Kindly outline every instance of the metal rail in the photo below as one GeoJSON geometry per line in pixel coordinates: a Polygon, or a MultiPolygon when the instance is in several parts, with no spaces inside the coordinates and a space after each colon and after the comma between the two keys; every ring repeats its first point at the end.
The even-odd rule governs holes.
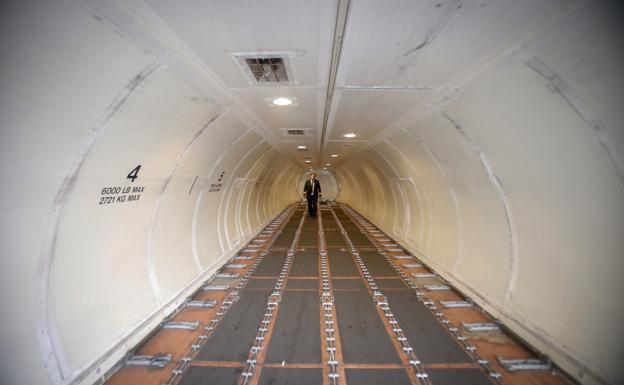
{"type": "Polygon", "coordinates": [[[403,332],[391,309],[388,304],[388,300],[378,287],[374,279],[368,270],[366,265],[360,256],[358,251],[350,239],[346,230],[338,217],[330,206],[330,210],[335,219],[342,234],[350,249],[352,255],[357,262],[357,266],[364,279],[365,284],[372,295],[372,299],[378,307],[382,311],[386,321],[391,327],[395,339],[401,347],[400,353],[413,370],[418,381],[423,385],[431,385],[428,375],[424,370],[421,363],[403,332]]]}
{"type": "MultiPolygon", "coordinates": [[[[392,267],[406,284],[416,293],[418,300],[426,306],[447,329],[469,356],[474,359],[492,380],[500,384],[503,383],[501,374],[490,367],[488,360],[481,357],[477,352],[477,348],[468,341],[467,337],[461,335],[458,328],[453,325],[450,320],[446,319],[443,313],[439,311],[434,300],[427,298],[402,270],[396,264],[392,257],[382,248],[378,246],[377,250],[392,267]]],[[[349,207],[341,205],[341,207],[354,221],[372,243],[376,245],[376,240],[371,235],[371,228],[374,231],[379,231],[376,227],[349,207]]],[[[423,273],[418,275],[412,274],[415,278],[424,277],[436,277],[436,273],[423,273]]],[[[440,290],[442,285],[429,287],[429,290],[440,290]]],[[[443,285],[447,289],[451,289],[447,285],[443,285]]],[[[463,301],[462,305],[466,305],[468,303],[463,301]]],[[[450,307],[445,305],[441,303],[445,307],[450,307]]]]}
{"type": "Polygon", "coordinates": [[[284,289],[286,285],[286,280],[292,264],[292,260],[300,237],[305,219],[305,211],[304,211],[292,242],[275,285],[267,300],[267,307],[255,337],[254,342],[250,348],[245,369],[241,374],[241,379],[238,384],[245,385],[251,382],[256,372],[256,368],[261,364],[260,360],[261,352],[267,345],[268,336],[277,313],[284,289]]]}
{"type": "Polygon", "coordinates": [[[344,383],[344,376],[341,376],[341,371],[343,375],[345,370],[339,369],[340,361],[338,358],[342,356],[337,341],[336,325],[334,320],[335,308],[335,299],[333,293],[333,289],[329,277],[328,255],[323,227],[322,214],[322,210],[318,209],[318,221],[319,247],[321,274],[322,291],[320,297],[322,309],[323,325],[325,336],[325,350],[327,351],[326,360],[328,368],[328,379],[331,384],[336,385],[340,383],[344,383]]]}
{"type": "MultiPolygon", "coordinates": [[[[232,291],[227,294],[218,310],[214,316],[204,328],[204,330],[191,345],[184,356],[180,360],[177,367],[173,369],[168,381],[165,385],[174,385],[179,382],[183,374],[213,331],[229,309],[239,298],[240,291],[245,287],[254,271],[260,263],[277,237],[287,220],[292,214],[297,205],[293,205],[279,215],[267,226],[263,232],[267,231],[267,229],[272,228],[272,233],[275,235],[271,241],[263,245],[259,255],[246,273],[242,277],[242,278],[232,291]]],[[[203,287],[209,286],[210,279],[203,287]]]]}

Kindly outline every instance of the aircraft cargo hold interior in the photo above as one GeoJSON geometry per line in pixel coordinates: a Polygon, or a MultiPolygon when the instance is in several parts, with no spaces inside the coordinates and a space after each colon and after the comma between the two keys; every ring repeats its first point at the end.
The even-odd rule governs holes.
{"type": "Polygon", "coordinates": [[[23,0],[7,0],[1,6],[2,84],[0,155],[2,159],[0,304],[2,308],[0,384],[57,385],[264,385],[307,384],[339,385],[624,384],[624,174],[624,26],[624,8],[616,1],[562,0],[23,0]],[[316,213],[307,206],[318,197],[316,213]]]}

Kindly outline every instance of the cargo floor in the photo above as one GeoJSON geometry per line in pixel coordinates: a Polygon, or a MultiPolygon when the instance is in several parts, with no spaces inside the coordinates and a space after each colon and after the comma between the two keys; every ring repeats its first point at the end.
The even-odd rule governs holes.
{"type": "Polygon", "coordinates": [[[198,301],[216,301],[214,306],[197,307],[183,306],[167,321],[177,323],[177,328],[160,329],[132,352],[138,356],[162,358],[171,353],[163,368],[123,365],[108,379],[108,384],[178,385],[305,384],[347,384],[354,385],[387,384],[479,385],[486,384],[566,384],[565,378],[549,372],[509,372],[498,364],[496,356],[532,357],[531,351],[501,331],[473,332],[462,329],[462,322],[493,322],[475,306],[444,308],[441,301],[463,301],[467,300],[374,226],[348,207],[333,204],[320,206],[318,218],[309,218],[301,206],[293,206],[268,226],[262,239],[250,244],[222,268],[219,281],[207,282],[208,287],[198,291],[192,299],[198,301]],[[412,278],[412,273],[428,274],[426,282],[422,276],[412,278]]]}

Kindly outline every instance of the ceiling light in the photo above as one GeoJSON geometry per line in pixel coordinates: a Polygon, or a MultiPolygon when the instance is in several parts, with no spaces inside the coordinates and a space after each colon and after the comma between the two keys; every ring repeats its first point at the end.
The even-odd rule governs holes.
{"type": "Polygon", "coordinates": [[[305,163],[311,163],[311,160],[305,160],[305,163]]]}
{"type": "Polygon", "coordinates": [[[339,156],[338,154],[332,154],[331,157],[335,158],[339,156]]]}
{"type": "Polygon", "coordinates": [[[331,163],[327,163],[324,165],[329,166],[331,165],[331,163]]]}
{"type": "Polygon", "coordinates": [[[325,167],[322,169],[326,170],[329,168],[325,167]]]}
{"type": "Polygon", "coordinates": [[[297,146],[297,149],[306,149],[308,148],[304,145],[301,145],[297,146]]]}
{"type": "Polygon", "coordinates": [[[284,106],[290,105],[294,102],[290,99],[281,97],[279,98],[275,99],[271,102],[275,105],[282,106],[284,106]]]}
{"type": "Polygon", "coordinates": [[[346,138],[355,138],[356,136],[356,134],[352,132],[350,132],[343,135],[346,138]]]}

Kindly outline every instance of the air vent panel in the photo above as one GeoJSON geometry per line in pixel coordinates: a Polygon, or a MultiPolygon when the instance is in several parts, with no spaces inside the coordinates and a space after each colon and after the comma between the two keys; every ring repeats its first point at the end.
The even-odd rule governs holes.
{"type": "Polygon", "coordinates": [[[295,56],[295,52],[252,52],[240,53],[232,53],[234,59],[247,78],[250,85],[267,86],[275,85],[296,84],[292,69],[292,60],[295,56]]]}
{"type": "Polygon", "coordinates": [[[290,140],[295,139],[291,137],[297,137],[297,144],[299,144],[302,137],[308,137],[313,135],[316,129],[312,128],[280,128],[281,134],[285,137],[289,137],[288,140],[290,140]]]}
{"type": "Polygon", "coordinates": [[[287,72],[284,65],[284,60],[281,58],[246,58],[245,61],[256,81],[260,83],[266,82],[267,83],[288,83],[289,81],[287,72]]]}

